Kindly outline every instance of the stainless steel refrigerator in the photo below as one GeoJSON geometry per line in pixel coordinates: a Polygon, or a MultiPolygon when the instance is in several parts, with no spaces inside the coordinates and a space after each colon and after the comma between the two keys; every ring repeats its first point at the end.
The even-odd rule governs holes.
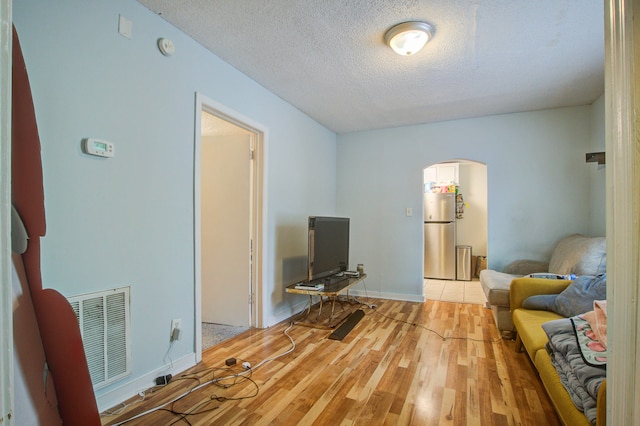
{"type": "Polygon", "coordinates": [[[424,278],[455,280],[456,276],[456,238],[455,193],[424,193],[424,278]]]}

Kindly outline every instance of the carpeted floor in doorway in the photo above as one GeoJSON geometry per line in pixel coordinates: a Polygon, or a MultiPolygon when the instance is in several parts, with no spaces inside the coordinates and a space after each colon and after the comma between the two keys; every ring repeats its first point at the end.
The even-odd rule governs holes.
{"type": "Polygon", "coordinates": [[[202,322],[202,349],[205,350],[237,335],[247,330],[249,327],[233,326],[211,323],[206,323],[202,322]]]}

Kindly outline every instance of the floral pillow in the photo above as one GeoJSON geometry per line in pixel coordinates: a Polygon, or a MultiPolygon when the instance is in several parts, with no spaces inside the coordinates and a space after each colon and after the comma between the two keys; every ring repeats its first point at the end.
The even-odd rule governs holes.
{"type": "Polygon", "coordinates": [[[571,318],[571,319],[578,342],[578,346],[581,352],[583,358],[587,364],[597,367],[606,366],[607,360],[607,349],[597,338],[589,323],[583,314],[576,316],[571,318]]]}

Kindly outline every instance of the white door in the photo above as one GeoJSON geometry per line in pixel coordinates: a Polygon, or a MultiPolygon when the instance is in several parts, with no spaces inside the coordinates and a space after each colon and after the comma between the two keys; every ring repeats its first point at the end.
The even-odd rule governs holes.
{"type": "Polygon", "coordinates": [[[251,317],[250,297],[251,291],[251,141],[252,134],[239,127],[233,126],[238,129],[230,134],[202,137],[201,150],[201,241],[202,321],[206,322],[239,326],[249,326],[251,317]]]}

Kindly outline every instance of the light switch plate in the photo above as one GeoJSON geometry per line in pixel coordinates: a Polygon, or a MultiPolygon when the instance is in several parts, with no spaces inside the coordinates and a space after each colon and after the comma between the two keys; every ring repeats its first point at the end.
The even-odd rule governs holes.
{"type": "Polygon", "coordinates": [[[131,39],[132,35],[132,25],[133,27],[132,21],[121,15],[119,17],[119,21],[118,30],[119,34],[129,39],[131,39]]]}

